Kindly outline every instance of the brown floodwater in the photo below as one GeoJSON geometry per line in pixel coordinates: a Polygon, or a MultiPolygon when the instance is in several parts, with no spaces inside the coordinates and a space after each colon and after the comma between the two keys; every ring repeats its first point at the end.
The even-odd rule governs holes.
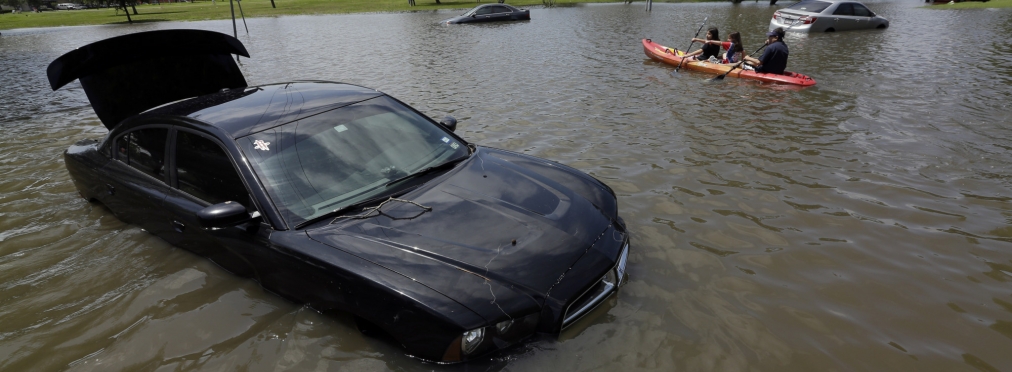
{"type": "Polygon", "coordinates": [[[459,11],[247,19],[251,33],[239,35],[251,54],[241,67],[251,85],[307,78],[342,81],[380,89],[437,118],[450,114],[460,120],[458,134],[476,143],[556,160],[588,172],[613,187],[633,237],[628,284],[608,303],[562,335],[538,337],[506,352],[467,365],[441,366],[414,361],[388,341],[361,336],[348,314],[317,312],[262,290],[256,282],[233,276],[208,261],[114,218],[106,208],[80,199],[63,164],[62,152],[78,139],[102,137],[105,133],[77,82],[52,93],[44,76],[47,63],[73,48],[112,36],[153,29],[196,28],[231,33],[231,22],[211,21],[2,31],[0,46],[0,371],[227,371],[612,370],[771,371],[858,370],[975,371],[1012,370],[1012,109],[1012,9],[947,11],[922,9],[922,1],[870,2],[868,6],[893,22],[887,30],[788,36],[789,69],[815,77],[818,85],[800,90],[733,79],[708,83],[709,76],[653,62],[642,53],[641,37],[683,49],[704,18],[723,33],[741,30],[747,52],[758,48],[775,8],[765,3],[656,4],[648,14],[642,2],[532,10],[531,22],[474,26],[437,24],[459,11]]]}

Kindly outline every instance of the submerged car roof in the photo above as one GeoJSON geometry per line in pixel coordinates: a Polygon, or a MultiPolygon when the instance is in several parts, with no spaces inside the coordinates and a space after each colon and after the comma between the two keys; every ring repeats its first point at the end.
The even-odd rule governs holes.
{"type": "Polygon", "coordinates": [[[223,90],[217,93],[196,97],[155,108],[145,112],[141,116],[165,115],[184,116],[201,121],[219,128],[234,138],[240,137],[328,110],[348,105],[384,95],[376,90],[349,84],[319,81],[302,81],[223,90]]]}

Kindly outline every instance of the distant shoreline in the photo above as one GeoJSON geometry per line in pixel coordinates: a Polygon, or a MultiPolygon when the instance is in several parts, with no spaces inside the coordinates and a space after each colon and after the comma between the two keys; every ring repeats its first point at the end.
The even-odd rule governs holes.
{"type": "MultiPolygon", "coordinates": [[[[438,6],[434,0],[415,0],[416,6],[409,6],[407,0],[274,0],[276,8],[271,8],[271,0],[246,0],[241,3],[242,13],[247,18],[273,17],[289,15],[308,15],[403,12],[466,9],[473,7],[477,2],[461,0],[441,0],[438,6]]],[[[127,24],[127,18],[123,11],[112,8],[99,8],[80,10],[52,10],[39,13],[25,12],[12,14],[9,10],[0,15],[0,31],[4,30],[72,26],[105,25],[127,24]]],[[[179,3],[145,4],[136,6],[138,14],[130,16],[134,23],[218,20],[232,18],[228,0],[201,0],[195,2],[179,3]]],[[[966,1],[952,4],[924,5],[924,9],[943,10],[998,8],[1012,8],[1012,0],[991,0],[986,2],[976,1],[966,1]]],[[[562,7],[591,3],[623,3],[615,0],[557,0],[554,5],[562,7]]],[[[507,0],[508,4],[521,7],[544,6],[543,0],[507,0]]],[[[657,0],[657,3],[714,2],[728,0],[657,0]]],[[[639,0],[627,6],[645,7],[645,1],[639,0]]],[[[240,8],[235,6],[236,18],[240,17],[240,8]]],[[[497,0],[483,0],[483,4],[492,3],[497,0]]],[[[780,0],[788,4],[794,1],[780,0]]],[[[759,0],[766,3],[770,0],[759,0]]],[[[743,0],[747,3],[755,1],[743,0]]]]}
{"type": "MultiPolygon", "coordinates": [[[[475,1],[453,0],[441,0],[438,6],[435,0],[415,0],[416,6],[408,6],[408,0],[273,0],[277,8],[272,8],[270,0],[243,0],[241,4],[243,14],[247,18],[272,17],[288,15],[308,15],[399,12],[467,9],[480,4],[475,1]]],[[[50,10],[39,13],[25,12],[13,14],[9,11],[0,15],[0,30],[48,27],[124,24],[129,22],[123,11],[111,7],[79,10],[50,10]]],[[[146,4],[136,6],[137,14],[130,14],[133,23],[143,23],[173,21],[195,21],[231,19],[232,15],[228,0],[201,0],[196,2],[178,3],[146,4]]],[[[555,6],[570,6],[587,3],[623,3],[615,0],[556,0],[555,6]]],[[[544,6],[543,0],[507,0],[508,4],[521,7],[544,6]]],[[[716,0],[657,0],[657,3],[710,2],[716,0]]],[[[644,7],[645,1],[636,1],[627,6],[644,7]]],[[[236,18],[240,17],[239,4],[234,9],[236,18]]],[[[481,4],[493,3],[497,0],[483,0],[481,4]]]]}

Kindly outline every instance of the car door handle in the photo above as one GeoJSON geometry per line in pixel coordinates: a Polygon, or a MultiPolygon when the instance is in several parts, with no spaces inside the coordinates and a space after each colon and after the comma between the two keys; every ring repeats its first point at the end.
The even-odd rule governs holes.
{"type": "Polygon", "coordinates": [[[185,224],[181,222],[174,220],[171,223],[171,224],[174,230],[181,233],[183,232],[185,228],[185,224]]]}

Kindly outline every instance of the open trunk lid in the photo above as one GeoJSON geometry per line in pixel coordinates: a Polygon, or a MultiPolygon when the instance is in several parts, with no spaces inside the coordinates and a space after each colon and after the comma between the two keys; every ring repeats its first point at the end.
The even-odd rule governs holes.
{"type": "Polygon", "coordinates": [[[160,30],[130,34],[106,39],[75,49],[54,60],[46,69],[51,88],[56,90],[78,78],[96,114],[106,127],[111,129],[123,120],[151,108],[181,99],[212,93],[222,89],[247,87],[247,83],[231,54],[249,57],[248,52],[238,39],[221,33],[201,30],[160,30]]]}

